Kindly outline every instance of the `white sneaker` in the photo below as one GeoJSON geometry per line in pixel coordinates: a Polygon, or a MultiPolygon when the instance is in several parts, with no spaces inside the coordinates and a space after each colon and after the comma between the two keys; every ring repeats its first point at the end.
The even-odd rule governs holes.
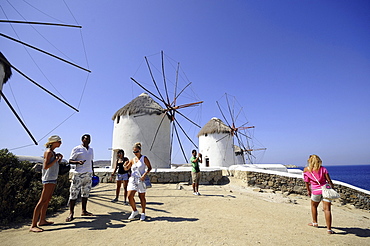
{"type": "Polygon", "coordinates": [[[197,192],[194,192],[193,195],[198,195],[197,192]]]}
{"type": "Polygon", "coordinates": [[[198,192],[196,192],[198,196],[202,195],[198,192]]]}
{"type": "Polygon", "coordinates": [[[132,211],[131,215],[127,218],[130,220],[132,220],[140,213],[138,211],[132,211]]]}
{"type": "Polygon", "coordinates": [[[144,221],[146,218],[145,213],[142,213],[140,219],[142,221],[144,221]]]}

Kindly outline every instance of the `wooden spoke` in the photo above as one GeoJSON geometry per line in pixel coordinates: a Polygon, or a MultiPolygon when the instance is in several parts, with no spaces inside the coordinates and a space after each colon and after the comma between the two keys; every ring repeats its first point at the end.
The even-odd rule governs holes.
{"type": "Polygon", "coordinates": [[[151,145],[150,150],[151,151],[153,147],[155,141],[160,128],[162,124],[164,119],[167,115],[167,113],[163,113],[163,115],[159,125],[158,126],[156,131],[151,145]]]}
{"type": "Polygon", "coordinates": [[[90,73],[91,71],[78,65],[66,60],[62,58],[45,51],[36,47],[21,41],[11,37],[4,34],[0,33],[0,36],[2,36],[11,40],[22,44],[26,46],[36,50],[50,56],[62,61],[76,67],[81,69],[90,73]]]}
{"type": "Polygon", "coordinates": [[[215,141],[218,142],[229,136],[230,135],[225,135],[225,136],[215,141]]]}
{"type": "Polygon", "coordinates": [[[230,128],[231,128],[229,123],[226,118],[222,110],[221,109],[220,105],[219,104],[217,100],[216,102],[218,107],[225,121],[230,128]]]}
{"type": "Polygon", "coordinates": [[[0,20],[0,23],[11,23],[24,24],[28,24],[45,25],[49,25],[58,26],[67,27],[82,28],[82,26],[74,25],[63,24],[57,23],[50,23],[40,22],[24,21],[8,20],[0,20]]]}
{"type": "Polygon", "coordinates": [[[255,126],[251,126],[249,127],[237,127],[238,130],[244,130],[248,129],[255,128],[255,126]]]}
{"type": "Polygon", "coordinates": [[[2,92],[1,90],[0,93],[0,94],[3,99],[4,97],[4,99],[6,103],[9,107],[18,120],[30,137],[36,146],[37,145],[38,145],[37,141],[35,139],[32,134],[24,123],[15,110],[5,96],[2,92]]]}
{"type": "Polygon", "coordinates": [[[191,82],[187,84],[180,92],[176,97],[175,95],[175,98],[171,105],[175,105],[177,99],[182,93],[186,88],[192,84],[192,82],[191,82]]]}
{"type": "Polygon", "coordinates": [[[175,106],[176,104],[177,97],[176,93],[177,95],[178,80],[178,74],[180,63],[178,63],[176,71],[176,77],[175,86],[174,99],[171,105],[175,106]]]}
{"type": "Polygon", "coordinates": [[[175,118],[175,121],[180,128],[184,134],[188,139],[194,146],[194,147],[198,149],[198,147],[192,140],[188,135],[186,132],[175,118]]]}
{"type": "Polygon", "coordinates": [[[236,117],[235,116],[235,120],[236,122],[238,118],[243,109],[243,107],[241,107],[236,117]]]}
{"type": "Polygon", "coordinates": [[[187,163],[188,161],[188,160],[186,156],[185,152],[181,143],[177,129],[174,123],[173,125],[177,138],[180,148],[182,151],[184,157],[186,161],[187,163]]]}
{"type": "Polygon", "coordinates": [[[157,99],[165,104],[165,101],[164,100],[160,98],[156,95],[147,89],[134,79],[135,78],[130,77],[130,79],[136,83],[138,85],[144,90],[149,93],[149,94],[153,96],[157,99]]]}
{"type": "Polygon", "coordinates": [[[234,116],[233,116],[230,106],[228,99],[228,97],[226,93],[225,96],[226,94],[226,99],[229,112],[232,122],[233,128],[235,128],[234,116]]]}
{"type": "MultiPolygon", "coordinates": [[[[147,58],[148,57],[144,57],[149,71],[153,82],[157,91],[161,98],[160,101],[162,101],[166,106],[166,103],[160,91],[153,75],[149,62],[147,58]]],[[[155,94],[150,93],[153,95],[155,94]]],[[[150,92],[147,90],[146,90],[146,91],[150,92]]],[[[157,99],[159,99],[158,96],[157,99]]],[[[135,82],[138,84],[136,81],[135,82]]],[[[141,85],[140,86],[143,88],[141,85]]]]}
{"type": "Polygon", "coordinates": [[[199,128],[200,128],[202,127],[198,125],[198,124],[191,120],[183,114],[177,110],[173,110],[175,111],[190,122],[199,128]]]}
{"type": "Polygon", "coordinates": [[[240,132],[237,133],[240,134],[244,136],[249,139],[253,139],[246,134],[241,132],[240,132]]]}
{"type": "Polygon", "coordinates": [[[164,65],[164,53],[165,52],[161,51],[162,68],[162,74],[164,85],[167,101],[167,104],[170,105],[170,102],[168,92],[166,80],[164,65]]]}
{"type": "Polygon", "coordinates": [[[62,99],[45,88],[43,87],[35,81],[22,72],[18,69],[5,60],[0,57],[0,60],[5,63],[11,67],[21,75],[43,90],[63,103],[78,112],[79,112],[79,110],[68,103],[62,99]]]}

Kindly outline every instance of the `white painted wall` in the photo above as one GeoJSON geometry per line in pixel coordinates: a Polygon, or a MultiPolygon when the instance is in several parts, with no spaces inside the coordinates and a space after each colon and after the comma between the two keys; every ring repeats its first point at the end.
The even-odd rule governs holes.
{"type": "Polygon", "coordinates": [[[114,122],[113,137],[112,149],[113,147],[112,156],[112,166],[116,159],[116,153],[118,149],[123,149],[125,152],[125,156],[130,159],[134,157],[132,150],[134,143],[139,142],[142,144],[142,154],[148,157],[153,168],[170,168],[170,121],[166,115],[159,130],[151,152],[150,148],[154,138],[157,129],[162,119],[163,114],[159,115],[153,114],[151,115],[139,115],[141,116],[130,115],[120,116],[120,120],[117,125],[117,117],[114,122]]]}
{"type": "Polygon", "coordinates": [[[215,134],[210,134],[199,136],[199,151],[203,156],[203,162],[200,167],[206,167],[206,158],[209,158],[209,167],[228,167],[235,164],[236,158],[234,152],[233,142],[233,138],[230,134],[220,133],[213,133],[215,134]]]}

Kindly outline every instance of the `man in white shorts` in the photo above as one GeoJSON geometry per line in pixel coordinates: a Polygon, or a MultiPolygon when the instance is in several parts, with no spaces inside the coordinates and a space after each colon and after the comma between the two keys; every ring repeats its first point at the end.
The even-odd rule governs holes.
{"type": "Polygon", "coordinates": [[[79,194],[81,191],[82,203],[82,211],[81,216],[95,216],[86,210],[87,202],[92,185],[92,176],[94,175],[93,164],[93,149],[89,146],[91,139],[90,135],[86,134],[82,136],[82,144],[73,148],[70,158],[69,163],[71,164],[75,164],[76,168],[72,180],[70,190],[70,213],[65,222],[71,222],[74,218],[74,208],[79,194]]]}

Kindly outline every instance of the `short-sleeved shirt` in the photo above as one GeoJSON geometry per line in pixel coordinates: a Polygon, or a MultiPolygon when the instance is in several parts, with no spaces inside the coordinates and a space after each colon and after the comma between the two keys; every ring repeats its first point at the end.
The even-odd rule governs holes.
{"type": "Polygon", "coordinates": [[[93,172],[92,168],[92,163],[94,155],[93,154],[93,150],[90,146],[88,149],[83,146],[84,145],[80,145],[73,148],[70,157],[70,159],[76,161],[82,161],[86,160],[84,164],[83,165],[77,164],[76,163],[76,167],[75,171],[78,173],[91,173],[93,172]]]}
{"type": "Polygon", "coordinates": [[[311,184],[311,188],[312,194],[317,195],[321,195],[322,193],[321,186],[325,185],[327,182],[325,175],[326,174],[328,173],[327,169],[324,167],[320,167],[320,169],[309,172],[309,171],[303,173],[303,176],[304,182],[310,183],[311,184]],[[316,180],[316,178],[319,182],[319,184],[316,180]],[[315,177],[312,176],[312,172],[313,174],[315,177]]]}
{"type": "Polygon", "coordinates": [[[197,157],[192,156],[190,159],[190,161],[192,165],[192,172],[198,173],[199,171],[200,173],[199,162],[199,158],[196,162],[197,157]]]}

